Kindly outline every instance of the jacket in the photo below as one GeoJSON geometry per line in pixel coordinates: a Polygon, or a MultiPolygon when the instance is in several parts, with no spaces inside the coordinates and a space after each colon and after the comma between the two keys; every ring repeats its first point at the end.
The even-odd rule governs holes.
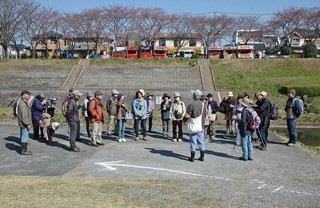
{"type": "Polygon", "coordinates": [[[123,100],[119,100],[117,103],[117,113],[116,118],[117,120],[121,120],[124,119],[126,111],[127,112],[128,112],[128,108],[127,103],[123,100]],[[124,104],[126,106],[121,106],[124,104]]]}
{"type": "Polygon", "coordinates": [[[261,119],[265,117],[269,117],[270,116],[271,106],[271,102],[266,98],[265,98],[261,99],[262,100],[256,102],[257,107],[255,109],[257,113],[260,117],[261,119]]]}
{"type": "Polygon", "coordinates": [[[79,112],[79,108],[75,100],[73,99],[75,98],[70,98],[67,105],[67,121],[70,122],[80,122],[79,112]]]}
{"type": "Polygon", "coordinates": [[[19,102],[18,107],[18,125],[23,128],[27,128],[27,126],[32,124],[32,120],[31,109],[29,105],[23,99],[19,102]]]}
{"type": "Polygon", "coordinates": [[[117,112],[117,108],[116,106],[118,101],[116,97],[112,96],[110,96],[108,100],[106,105],[107,113],[110,115],[116,116],[117,112]]]}
{"type": "Polygon", "coordinates": [[[184,102],[180,101],[176,102],[176,101],[171,104],[170,113],[170,117],[173,121],[182,120],[186,112],[186,108],[184,102]]]}
{"type": "Polygon", "coordinates": [[[238,124],[238,128],[240,132],[241,137],[244,137],[249,135],[253,133],[248,129],[248,121],[247,121],[249,118],[249,113],[250,113],[248,109],[249,108],[244,108],[241,113],[241,119],[238,124]]]}
{"type": "Polygon", "coordinates": [[[206,107],[204,103],[198,99],[195,100],[189,104],[186,110],[185,117],[184,115],[183,121],[188,121],[188,119],[193,118],[199,117],[202,113],[202,128],[204,129],[205,120],[207,112],[207,111],[206,107]],[[203,109],[202,111],[200,110],[203,109]]]}
{"type": "Polygon", "coordinates": [[[143,98],[140,99],[142,100],[136,99],[133,101],[133,107],[134,119],[140,119],[138,118],[145,119],[147,118],[147,103],[145,99],[143,98]]]}
{"type": "Polygon", "coordinates": [[[41,119],[41,117],[44,112],[45,108],[41,102],[37,99],[35,99],[32,105],[31,109],[32,117],[32,121],[35,122],[39,122],[41,119]]]}
{"type": "Polygon", "coordinates": [[[88,107],[88,111],[90,111],[90,121],[93,123],[101,122],[104,123],[104,114],[102,105],[102,101],[101,100],[96,98],[96,99],[91,100],[88,107]]]}
{"type": "Polygon", "coordinates": [[[226,107],[225,120],[232,120],[233,112],[233,107],[231,107],[231,105],[235,105],[236,103],[236,99],[233,97],[229,99],[226,99],[226,107]]]}
{"type": "Polygon", "coordinates": [[[292,119],[294,120],[298,118],[302,113],[302,109],[298,99],[294,99],[297,97],[291,97],[293,98],[288,98],[285,109],[286,113],[286,119],[292,119]]]}
{"type": "Polygon", "coordinates": [[[152,97],[151,99],[147,99],[147,107],[148,105],[147,110],[147,117],[153,117],[153,112],[155,105],[154,100],[152,97]]]}
{"type": "Polygon", "coordinates": [[[169,100],[166,104],[165,101],[164,101],[163,102],[162,101],[160,106],[161,110],[161,119],[164,120],[169,120],[170,118],[170,111],[172,102],[170,101],[169,100]],[[165,108],[165,110],[162,109],[165,108]]]}

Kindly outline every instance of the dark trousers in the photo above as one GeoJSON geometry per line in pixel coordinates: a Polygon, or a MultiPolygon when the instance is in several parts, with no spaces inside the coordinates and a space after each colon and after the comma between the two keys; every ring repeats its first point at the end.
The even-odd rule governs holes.
{"type": "Polygon", "coordinates": [[[142,131],[143,137],[146,137],[146,119],[134,119],[134,126],[135,136],[138,137],[139,135],[139,123],[141,122],[142,131]]]}
{"type": "Polygon", "coordinates": [[[77,124],[77,129],[76,140],[80,140],[80,122],[76,122],[77,124]]]}
{"type": "Polygon", "coordinates": [[[176,139],[177,137],[177,126],[178,128],[178,138],[181,139],[183,138],[182,124],[182,120],[173,120],[172,123],[173,128],[172,130],[173,134],[173,138],[176,139]]]}
{"type": "Polygon", "coordinates": [[[90,121],[89,117],[85,117],[86,125],[86,129],[88,137],[91,137],[90,128],[90,121]]]}
{"type": "Polygon", "coordinates": [[[77,122],[69,122],[68,125],[69,123],[70,133],[70,148],[74,148],[78,147],[76,145],[76,141],[79,129],[79,124],[81,123],[77,122]]]}
{"type": "Polygon", "coordinates": [[[152,124],[153,118],[154,117],[149,117],[148,120],[148,128],[149,132],[151,132],[153,123],[152,124]]]}
{"type": "Polygon", "coordinates": [[[261,142],[261,146],[265,147],[266,149],[268,141],[268,139],[267,141],[268,131],[269,121],[268,117],[263,117],[262,121],[259,128],[261,142]]]}
{"type": "Polygon", "coordinates": [[[39,130],[41,133],[41,137],[43,140],[43,132],[42,132],[43,130],[41,129],[44,129],[39,126],[39,122],[31,122],[33,123],[32,126],[33,124],[33,129],[34,139],[38,139],[40,138],[39,135],[39,130]]]}

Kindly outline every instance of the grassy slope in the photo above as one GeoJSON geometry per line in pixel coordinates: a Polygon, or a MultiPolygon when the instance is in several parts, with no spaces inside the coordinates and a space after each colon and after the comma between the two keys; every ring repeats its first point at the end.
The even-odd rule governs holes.
{"type": "MultiPolygon", "coordinates": [[[[255,92],[265,90],[268,94],[268,98],[279,106],[281,115],[281,119],[272,123],[280,125],[285,125],[284,121],[285,117],[284,109],[287,97],[287,96],[279,93],[279,89],[284,86],[303,86],[307,84],[319,84],[320,76],[320,59],[277,59],[267,60],[263,59],[261,60],[212,60],[211,64],[215,77],[216,84],[219,90],[226,91],[232,90],[236,96],[240,92],[249,91],[253,97],[255,92]]],[[[316,114],[305,114],[299,119],[300,125],[308,125],[319,126],[320,120],[320,115],[316,114]]],[[[312,103],[314,111],[318,111],[320,108],[318,104],[320,104],[320,97],[314,97],[309,99],[312,103]]]]}

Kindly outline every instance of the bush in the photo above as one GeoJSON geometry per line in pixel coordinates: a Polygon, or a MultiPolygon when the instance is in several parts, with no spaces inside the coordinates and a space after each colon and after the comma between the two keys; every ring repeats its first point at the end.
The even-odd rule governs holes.
{"type": "Polygon", "coordinates": [[[282,86],[279,90],[280,93],[283,94],[287,94],[289,89],[295,89],[296,91],[296,95],[300,96],[307,95],[309,96],[307,97],[313,97],[320,96],[320,86],[318,85],[313,85],[309,86],[287,86],[289,87],[282,86]]]}
{"type": "Polygon", "coordinates": [[[291,55],[293,52],[291,48],[292,47],[287,46],[283,46],[281,49],[281,55],[291,55]]]}
{"type": "Polygon", "coordinates": [[[316,58],[318,53],[318,51],[316,45],[313,43],[307,43],[304,47],[304,57],[307,58],[316,58]]]}

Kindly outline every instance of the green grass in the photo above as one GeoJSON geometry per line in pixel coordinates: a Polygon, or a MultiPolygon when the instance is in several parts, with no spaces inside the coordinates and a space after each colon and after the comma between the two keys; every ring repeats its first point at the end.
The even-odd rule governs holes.
{"type": "MultiPolygon", "coordinates": [[[[253,98],[254,93],[258,91],[266,91],[270,100],[279,106],[281,118],[276,123],[282,124],[285,119],[285,114],[284,110],[287,98],[287,96],[280,93],[281,88],[285,86],[290,86],[319,85],[320,75],[320,59],[275,59],[267,60],[264,59],[260,60],[211,60],[211,64],[215,77],[215,79],[218,90],[223,91],[232,91],[236,95],[241,92],[248,91],[253,98]]],[[[320,121],[320,97],[308,97],[312,107],[310,109],[312,114],[305,114],[298,120],[306,125],[319,125],[320,121]]]]}

